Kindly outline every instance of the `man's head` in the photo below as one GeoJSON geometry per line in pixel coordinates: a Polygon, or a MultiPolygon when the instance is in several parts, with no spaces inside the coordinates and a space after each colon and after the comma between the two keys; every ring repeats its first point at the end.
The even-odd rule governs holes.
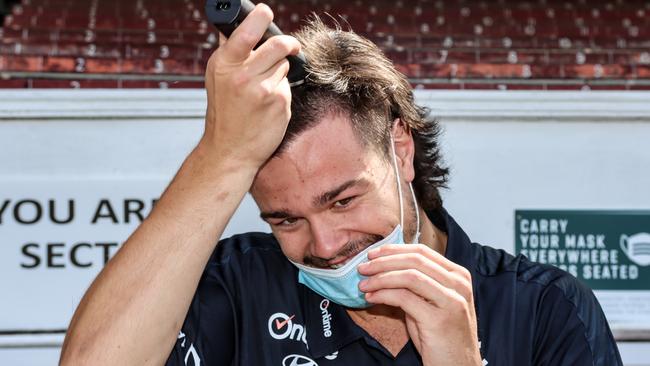
{"type": "Polygon", "coordinates": [[[302,132],[320,121],[325,113],[335,110],[348,114],[359,139],[365,146],[375,149],[388,159],[391,126],[398,117],[413,136],[416,150],[414,164],[416,176],[413,182],[417,196],[425,209],[434,210],[440,208],[442,203],[438,191],[447,181],[448,170],[441,164],[441,156],[437,139],[440,131],[439,124],[429,117],[428,109],[415,106],[412,89],[406,77],[397,70],[392,63],[375,44],[351,31],[342,31],[338,25],[334,28],[329,28],[319,18],[315,17],[295,35],[302,45],[308,63],[309,81],[301,88],[293,88],[292,117],[286,135],[276,154],[280,153],[302,132]]]}
{"type": "MultiPolygon", "coordinates": [[[[323,267],[356,252],[391,232],[399,218],[397,190],[390,144],[393,137],[402,187],[413,181],[419,204],[426,209],[438,209],[441,205],[438,189],[446,182],[447,169],[441,167],[437,138],[439,127],[435,121],[426,120],[427,111],[414,105],[412,90],[406,79],[373,43],[351,32],[328,28],[317,18],[295,35],[302,44],[308,64],[309,77],[301,87],[292,89],[292,117],[284,139],[272,158],[260,171],[252,189],[253,195],[288,257],[293,260],[323,267]]],[[[415,232],[412,203],[406,206],[405,235],[415,232]]],[[[411,202],[407,187],[402,193],[411,202]]]]}

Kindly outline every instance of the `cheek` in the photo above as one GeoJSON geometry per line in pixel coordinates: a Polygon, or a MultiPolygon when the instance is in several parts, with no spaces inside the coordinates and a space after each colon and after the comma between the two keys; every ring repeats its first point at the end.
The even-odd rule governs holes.
{"type": "Polygon", "coordinates": [[[358,207],[350,213],[350,220],[358,223],[362,223],[373,227],[378,225],[383,226],[393,226],[399,223],[400,214],[398,197],[395,188],[395,192],[389,189],[378,189],[370,196],[358,205],[358,207]]]}
{"type": "Polygon", "coordinates": [[[349,215],[345,220],[346,224],[350,231],[365,234],[379,235],[383,237],[389,234],[399,222],[399,208],[395,209],[392,206],[375,204],[371,205],[360,206],[355,215],[349,215]]]}
{"type": "Polygon", "coordinates": [[[305,235],[301,235],[294,233],[281,233],[273,232],[274,235],[278,241],[282,251],[285,256],[290,260],[295,262],[302,263],[304,257],[307,252],[308,254],[308,249],[306,245],[307,241],[306,239],[300,239],[305,235]]]}

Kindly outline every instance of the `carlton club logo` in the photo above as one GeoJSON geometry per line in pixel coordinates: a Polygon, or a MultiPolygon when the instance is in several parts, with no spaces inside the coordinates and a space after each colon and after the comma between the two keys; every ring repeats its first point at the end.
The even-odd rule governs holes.
{"type": "MultiPolygon", "coordinates": [[[[281,340],[290,339],[296,341],[301,341],[307,346],[306,335],[306,330],[304,325],[298,324],[293,321],[295,315],[290,316],[284,313],[277,312],[271,315],[268,321],[268,329],[269,333],[274,339],[281,340]]],[[[301,363],[296,365],[302,365],[301,363]]]]}

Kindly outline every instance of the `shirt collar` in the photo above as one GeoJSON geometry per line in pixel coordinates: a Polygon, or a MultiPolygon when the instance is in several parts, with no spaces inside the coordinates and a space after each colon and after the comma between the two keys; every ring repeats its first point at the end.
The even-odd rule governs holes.
{"type": "Polygon", "coordinates": [[[446,258],[466,268],[471,271],[472,263],[475,263],[473,256],[475,252],[472,249],[472,242],[468,236],[448,212],[443,208],[437,212],[433,211],[427,212],[427,215],[435,226],[447,234],[447,243],[445,253],[446,258]]]}
{"type": "Polygon", "coordinates": [[[426,211],[427,215],[434,225],[439,229],[443,231],[447,234],[447,243],[444,256],[451,261],[467,269],[472,276],[472,281],[475,289],[477,285],[477,274],[479,271],[476,264],[481,262],[479,256],[481,256],[481,251],[474,248],[475,244],[473,244],[469,237],[449,213],[443,208],[437,211],[426,211]]]}

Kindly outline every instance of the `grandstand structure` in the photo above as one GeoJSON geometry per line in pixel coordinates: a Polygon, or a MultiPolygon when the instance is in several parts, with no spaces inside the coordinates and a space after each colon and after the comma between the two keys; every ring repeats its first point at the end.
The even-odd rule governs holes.
{"type": "MultiPolygon", "coordinates": [[[[276,15],[276,23],[286,32],[295,31],[312,11],[320,15],[328,14],[377,43],[418,89],[499,89],[570,90],[593,89],[624,90],[650,90],[650,1],[628,0],[584,0],[574,1],[540,0],[521,1],[511,0],[474,1],[468,0],[267,0],[276,15]]],[[[202,88],[205,62],[218,43],[217,32],[204,16],[204,0],[122,0],[110,1],[88,0],[23,0],[18,2],[0,1],[0,7],[5,13],[0,40],[0,88],[202,88]]]]}

